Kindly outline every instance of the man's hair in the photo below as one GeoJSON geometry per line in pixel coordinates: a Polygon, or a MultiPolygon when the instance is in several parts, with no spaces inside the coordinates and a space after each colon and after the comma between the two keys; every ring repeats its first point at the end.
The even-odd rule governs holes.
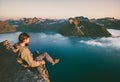
{"type": "Polygon", "coordinates": [[[22,43],[25,39],[29,38],[29,35],[26,33],[21,33],[18,38],[19,39],[19,43],[22,43]]]}

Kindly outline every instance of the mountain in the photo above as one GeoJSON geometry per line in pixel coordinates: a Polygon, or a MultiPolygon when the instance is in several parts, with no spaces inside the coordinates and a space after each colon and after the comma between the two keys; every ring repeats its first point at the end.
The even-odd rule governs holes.
{"type": "Polygon", "coordinates": [[[4,21],[0,21],[0,33],[11,32],[15,32],[16,30],[16,28],[10,25],[6,22],[4,21]]]}
{"type": "Polygon", "coordinates": [[[105,18],[95,19],[91,19],[91,22],[101,26],[103,26],[110,29],[120,29],[120,20],[118,19],[107,17],[105,18]]]}
{"type": "MultiPolygon", "coordinates": [[[[18,31],[24,31],[39,32],[54,32],[59,33],[66,36],[81,36],[96,37],[104,37],[104,36],[106,37],[111,36],[111,35],[104,26],[99,25],[93,22],[91,22],[91,20],[86,17],[80,16],[78,17],[77,17],[66,19],[49,19],[35,18],[37,17],[31,18],[26,18],[20,19],[19,23],[17,20],[17,32],[18,31]]],[[[16,23],[11,22],[14,24],[16,24],[16,23]]]]}
{"type": "Polygon", "coordinates": [[[63,27],[63,26],[65,22],[65,20],[63,19],[55,20],[57,19],[45,19],[39,18],[33,17],[35,18],[24,18],[22,22],[20,23],[22,24],[18,24],[17,31],[33,31],[31,32],[36,31],[38,32],[43,31],[41,32],[46,31],[51,31],[56,32],[60,29],[59,28],[63,27]]]}
{"type": "Polygon", "coordinates": [[[83,36],[92,37],[107,37],[112,35],[107,31],[107,29],[106,28],[96,24],[90,22],[88,18],[84,17],[76,17],[74,18],[70,18],[68,19],[68,23],[60,32],[61,34],[66,35],[83,36]]]}

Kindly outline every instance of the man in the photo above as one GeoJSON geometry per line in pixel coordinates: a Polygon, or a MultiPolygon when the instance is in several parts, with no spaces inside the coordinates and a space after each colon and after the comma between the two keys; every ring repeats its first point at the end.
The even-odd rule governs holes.
{"type": "MultiPolygon", "coordinates": [[[[23,67],[28,68],[32,67],[32,68],[36,67],[41,75],[43,75],[43,78],[47,81],[45,82],[50,82],[48,76],[47,78],[48,74],[47,76],[44,74],[41,73],[47,73],[44,71],[45,72],[41,71],[42,70],[41,67],[45,66],[45,61],[42,59],[46,58],[47,61],[51,63],[53,64],[51,65],[53,65],[59,62],[59,59],[57,59],[53,60],[49,55],[50,54],[44,53],[39,56],[35,58],[37,59],[35,61],[33,57],[33,56],[29,49],[28,48],[30,38],[28,34],[26,33],[21,33],[18,38],[19,40],[19,42],[18,43],[14,45],[15,49],[19,50],[17,52],[18,56],[17,59],[18,63],[20,63],[23,67]]],[[[38,51],[37,52],[39,55],[38,51]]]]}

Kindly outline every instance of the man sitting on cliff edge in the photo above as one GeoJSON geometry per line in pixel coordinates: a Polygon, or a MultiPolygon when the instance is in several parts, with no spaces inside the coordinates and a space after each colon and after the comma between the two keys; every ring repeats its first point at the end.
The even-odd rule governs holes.
{"type": "MultiPolygon", "coordinates": [[[[46,82],[50,82],[48,75],[48,71],[46,76],[46,74],[43,74],[47,72],[43,70],[41,70],[42,65],[43,66],[45,66],[45,61],[42,59],[46,58],[46,60],[52,64],[53,65],[54,65],[59,62],[59,59],[57,59],[53,60],[49,55],[49,54],[45,52],[46,53],[40,54],[37,58],[36,56],[35,61],[33,57],[33,56],[28,47],[29,43],[29,39],[30,39],[29,35],[26,33],[21,33],[18,38],[19,40],[19,42],[18,43],[14,45],[15,49],[17,49],[17,52],[16,53],[18,54],[17,59],[18,63],[22,65],[22,66],[26,68],[31,68],[29,67],[35,68],[35,66],[38,70],[38,71],[43,77],[46,81],[46,82]]],[[[37,54],[39,54],[38,51],[37,54]]]]}

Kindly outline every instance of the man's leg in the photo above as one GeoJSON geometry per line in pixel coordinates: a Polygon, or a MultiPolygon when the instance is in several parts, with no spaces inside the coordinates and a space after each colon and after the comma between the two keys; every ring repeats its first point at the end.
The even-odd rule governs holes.
{"type": "Polygon", "coordinates": [[[37,58],[36,56],[36,60],[43,60],[45,57],[47,61],[51,63],[53,64],[51,65],[53,65],[59,62],[59,59],[55,59],[55,61],[51,58],[53,57],[49,57],[51,56],[46,52],[42,54],[40,54],[37,58]]]}

